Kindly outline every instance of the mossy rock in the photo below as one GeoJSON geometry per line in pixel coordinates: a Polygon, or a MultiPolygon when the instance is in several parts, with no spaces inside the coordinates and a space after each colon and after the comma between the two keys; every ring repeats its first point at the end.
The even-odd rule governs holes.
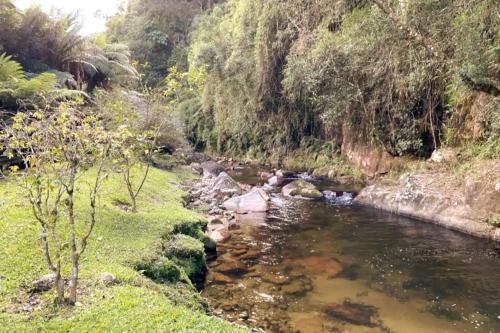
{"type": "Polygon", "coordinates": [[[175,225],[172,234],[181,234],[189,236],[201,241],[203,243],[206,253],[216,253],[216,242],[205,233],[207,226],[208,222],[205,220],[197,220],[195,221],[185,221],[175,225]]]}
{"type": "Polygon", "coordinates": [[[152,164],[157,168],[165,170],[170,170],[176,166],[179,162],[174,156],[165,154],[154,154],[152,157],[152,164]]]}
{"type": "Polygon", "coordinates": [[[183,282],[191,285],[191,282],[186,273],[179,265],[172,260],[164,257],[159,258],[145,262],[140,263],[136,265],[136,269],[141,272],[147,277],[155,281],[162,282],[168,282],[172,283],[183,282]]]}
{"type": "Polygon", "coordinates": [[[303,180],[296,180],[283,187],[282,191],[285,196],[300,196],[305,198],[316,199],[323,197],[323,195],[314,185],[303,180]]]}
{"type": "Polygon", "coordinates": [[[191,280],[196,283],[201,282],[205,277],[207,271],[205,249],[205,245],[198,239],[182,234],[176,235],[170,240],[165,243],[165,256],[174,261],[178,266],[182,267],[191,280]]]}
{"type": "Polygon", "coordinates": [[[208,223],[206,220],[200,220],[183,221],[175,225],[173,231],[174,234],[181,234],[185,235],[190,236],[197,239],[201,239],[202,236],[207,229],[208,223]]]}

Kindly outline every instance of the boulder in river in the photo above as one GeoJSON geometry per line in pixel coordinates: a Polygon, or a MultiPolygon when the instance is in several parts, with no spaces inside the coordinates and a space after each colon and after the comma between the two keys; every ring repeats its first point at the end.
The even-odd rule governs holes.
{"type": "Polygon", "coordinates": [[[279,186],[283,184],[284,180],[285,179],[281,176],[279,176],[275,175],[268,180],[268,184],[272,186],[279,186]]]}
{"type": "Polygon", "coordinates": [[[303,180],[299,179],[292,182],[284,187],[283,187],[282,191],[283,195],[292,197],[296,196],[300,196],[305,198],[316,199],[321,198],[323,195],[314,185],[303,180]]]}
{"type": "Polygon", "coordinates": [[[221,172],[215,179],[211,192],[217,197],[229,195],[230,196],[242,193],[242,190],[238,183],[225,172],[221,172]]]}
{"type": "Polygon", "coordinates": [[[233,211],[242,214],[252,212],[266,212],[268,209],[268,204],[267,200],[263,196],[261,192],[257,190],[254,190],[244,195],[232,198],[228,200],[223,203],[224,208],[229,211],[233,211]]]}
{"type": "Polygon", "coordinates": [[[216,162],[212,161],[206,161],[208,162],[204,162],[200,165],[203,171],[203,176],[207,178],[217,177],[220,173],[224,171],[224,167],[216,162]]]}

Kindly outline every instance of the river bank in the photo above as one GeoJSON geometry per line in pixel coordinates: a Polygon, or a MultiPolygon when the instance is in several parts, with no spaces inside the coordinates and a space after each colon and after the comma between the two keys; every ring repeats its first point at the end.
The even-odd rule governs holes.
{"type": "Polygon", "coordinates": [[[500,214],[500,161],[496,160],[489,161],[474,161],[466,163],[456,163],[445,166],[437,162],[427,162],[414,171],[406,172],[381,178],[363,189],[356,198],[357,203],[369,206],[432,223],[473,236],[500,241],[500,226],[499,222],[500,214]]]}

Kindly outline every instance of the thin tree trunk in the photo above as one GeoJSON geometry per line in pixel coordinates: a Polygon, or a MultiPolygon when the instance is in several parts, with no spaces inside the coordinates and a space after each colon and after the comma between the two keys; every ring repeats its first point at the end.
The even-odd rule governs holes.
{"type": "Polygon", "coordinates": [[[79,275],[79,255],[77,247],[76,237],[74,209],[74,189],[76,173],[76,170],[72,170],[71,173],[69,183],[67,188],[68,202],[68,213],[70,232],[70,238],[71,260],[72,264],[70,281],[69,288],[69,293],[68,302],[71,304],[75,304],[77,299],[78,273],[79,275]]]}

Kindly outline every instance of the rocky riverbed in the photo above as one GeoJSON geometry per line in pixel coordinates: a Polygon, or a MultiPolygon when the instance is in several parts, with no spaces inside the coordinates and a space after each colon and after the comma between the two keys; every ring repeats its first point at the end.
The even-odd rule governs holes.
{"type": "Polygon", "coordinates": [[[190,166],[204,178],[192,184],[190,207],[204,213],[209,220],[208,233],[218,242],[217,251],[211,258],[206,286],[202,294],[209,300],[215,314],[227,319],[259,330],[273,332],[374,332],[471,331],[476,327],[485,332],[494,332],[499,325],[496,321],[499,295],[494,277],[499,275],[497,245],[484,243],[429,224],[421,223],[361,206],[351,204],[355,194],[335,184],[318,182],[310,174],[295,174],[280,170],[272,171],[235,163],[222,166],[212,161],[190,166]],[[405,312],[404,321],[399,315],[405,312]]]}

